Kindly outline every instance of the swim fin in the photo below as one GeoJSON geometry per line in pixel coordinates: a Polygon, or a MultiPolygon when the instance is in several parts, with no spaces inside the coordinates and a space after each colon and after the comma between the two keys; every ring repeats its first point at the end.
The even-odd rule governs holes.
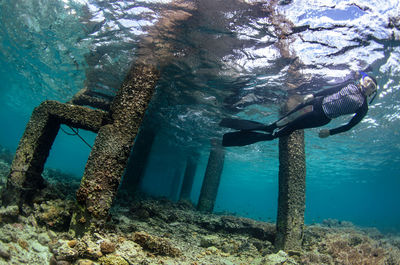
{"type": "Polygon", "coordinates": [[[265,141],[272,140],[275,138],[272,134],[268,134],[249,131],[240,131],[236,132],[230,132],[223,135],[223,138],[222,145],[226,147],[233,146],[243,146],[252,144],[261,141],[265,141]]]}
{"type": "Polygon", "coordinates": [[[219,124],[219,126],[233,129],[246,131],[257,130],[264,130],[268,127],[266,125],[261,123],[249,120],[240,119],[224,118],[219,124]]]}

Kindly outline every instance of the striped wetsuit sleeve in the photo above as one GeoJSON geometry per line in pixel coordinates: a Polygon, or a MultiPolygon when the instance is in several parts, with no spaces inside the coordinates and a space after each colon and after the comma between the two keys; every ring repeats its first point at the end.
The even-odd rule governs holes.
{"type": "Polygon", "coordinates": [[[351,120],[346,124],[337,128],[331,129],[329,130],[330,134],[330,135],[334,135],[340,133],[348,131],[356,125],[364,118],[368,111],[368,104],[366,99],[365,99],[363,104],[358,110],[351,120]]]}

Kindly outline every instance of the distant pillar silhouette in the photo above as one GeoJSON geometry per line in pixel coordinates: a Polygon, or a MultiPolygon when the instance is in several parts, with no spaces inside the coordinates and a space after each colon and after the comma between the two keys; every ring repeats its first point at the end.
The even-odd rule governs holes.
{"type": "Polygon", "coordinates": [[[153,143],[156,135],[153,129],[143,126],[140,130],[137,137],[136,137],[132,152],[131,152],[128,163],[122,183],[121,187],[125,190],[133,194],[136,192],[139,187],[145,171],[150,154],[153,143]]]}
{"type": "Polygon", "coordinates": [[[198,204],[197,209],[203,212],[212,212],[213,210],[217,195],[224,163],[225,153],[224,149],[219,141],[213,140],[206,170],[201,190],[198,204]]]}
{"type": "Polygon", "coordinates": [[[186,163],[186,167],[184,177],[180,194],[179,199],[179,201],[183,201],[183,200],[187,201],[191,201],[190,197],[191,195],[192,188],[197,167],[197,161],[199,156],[197,152],[193,154],[188,156],[186,163]]]}
{"type": "Polygon", "coordinates": [[[300,250],[302,244],[304,224],[305,200],[305,181],[306,173],[305,154],[304,131],[299,129],[288,136],[282,137],[279,140],[279,186],[278,205],[277,228],[277,236],[275,242],[276,249],[281,249],[286,251],[291,250],[300,250]]]}
{"type": "Polygon", "coordinates": [[[174,173],[171,186],[170,195],[171,200],[175,202],[177,199],[179,188],[181,184],[181,170],[179,167],[179,165],[177,165],[177,167],[174,173]]]}

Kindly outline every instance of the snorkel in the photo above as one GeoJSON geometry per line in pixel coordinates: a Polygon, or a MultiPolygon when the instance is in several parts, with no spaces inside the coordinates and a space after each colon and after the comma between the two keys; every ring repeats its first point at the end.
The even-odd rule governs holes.
{"type": "Polygon", "coordinates": [[[359,71],[359,75],[360,73],[362,77],[361,78],[362,82],[360,82],[360,85],[363,86],[364,80],[364,78],[369,77],[372,81],[375,88],[373,92],[373,95],[370,101],[369,100],[369,105],[372,104],[373,101],[377,95],[377,84],[375,79],[371,77],[367,74],[365,72],[359,71]]]}

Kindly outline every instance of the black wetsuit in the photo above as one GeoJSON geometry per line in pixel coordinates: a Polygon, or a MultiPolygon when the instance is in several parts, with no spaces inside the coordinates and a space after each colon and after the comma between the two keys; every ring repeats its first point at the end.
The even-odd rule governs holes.
{"type": "Polygon", "coordinates": [[[326,125],[333,119],[343,115],[356,113],[351,120],[346,124],[337,128],[329,130],[329,136],[350,130],[364,118],[368,111],[368,105],[366,93],[363,87],[355,85],[353,81],[339,86],[329,88],[316,93],[311,101],[301,104],[287,114],[279,120],[269,125],[247,120],[224,119],[220,124],[220,126],[237,130],[239,131],[225,133],[223,137],[222,146],[242,146],[252,144],[256,142],[273,140],[279,137],[286,136],[297,130],[302,129],[318,127],[326,125]],[[312,106],[311,111],[308,106],[312,106]]]}
{"type": "Polygon", "coordinates": [[[286,117],[308,105],[313,105],[313,111],[304,114],[292,121],[281,127],[276,126],[278,121],[266,127],[265,131],[271,133],[266,135],[264,140],[271,140],[283,136],[289,135],[296,130],[323,126],[329,123],[334,118],[343,115],[355,113],[352,119],[346,124],[337,128],[329,130],[330,135],[336,134],[350,130],[364,118],[368,111],[368,105],[365,93],[361,88],[351,83],[346,86],[339,86],[324,90],[315,94],[313,100],[305,104],[301,104],[282,118],[286,117]]]}

